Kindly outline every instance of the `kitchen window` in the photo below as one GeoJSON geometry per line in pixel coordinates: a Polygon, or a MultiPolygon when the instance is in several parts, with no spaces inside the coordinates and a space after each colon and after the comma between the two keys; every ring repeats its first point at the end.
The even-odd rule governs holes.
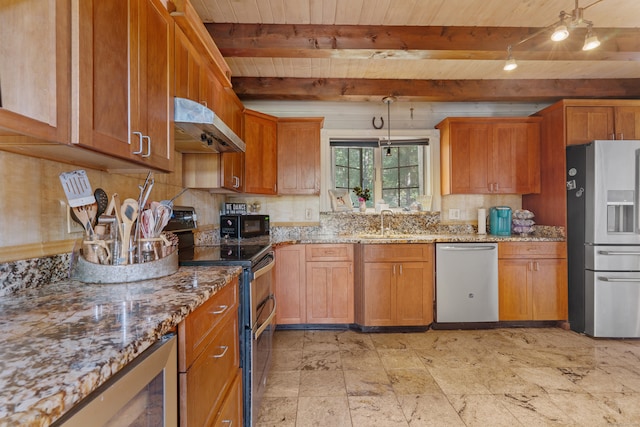
{"type": "Polygon", "coordinates": [[[372,197],[367,203],[367,207],[374,207],[377,200],[383,200],[392,208],[410,208],[412,204],[420,202],[421,196],[425,194],[429,149],[428,142],[424,139],[393,141],[391,145],[371,139],[330,139],[332,162],[332,179],[333,187],[337,189],[348,189],[354,205],[359,204],[353,191],[353,187],[369,188],[372,193],[372,197]]]}

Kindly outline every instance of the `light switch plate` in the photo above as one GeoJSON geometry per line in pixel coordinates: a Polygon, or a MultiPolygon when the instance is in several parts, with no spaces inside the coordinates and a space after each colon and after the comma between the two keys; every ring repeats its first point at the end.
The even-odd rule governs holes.
{"type": "Polygon", "coordinates": [[[460,219],[460,210],[458,209],[449,209],[449,219],[460,219]]]}

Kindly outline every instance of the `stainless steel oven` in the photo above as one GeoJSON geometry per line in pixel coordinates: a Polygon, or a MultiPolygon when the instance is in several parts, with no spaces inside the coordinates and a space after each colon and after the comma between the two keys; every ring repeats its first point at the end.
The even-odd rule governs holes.
{"type": "Polygon", "coordinates": [[[219,244],[195,246],[193,232],[196,228],[194,218],[196,217],[194,209],[190,207],[174,207],[174,216],[166,228],[177,234],[179,239],[179,264],[185,266],[239,266],[243,268],[240,277],[240,305],[239,309],[240,325],[240,351],[242,371],[244,426],[249,427],[255,424],[258,414],[271,360],[272,337],[274,332],[276,303],[272,289],[272,271],[275,264],[275,257],[268,235],[262,235],[258,237],[233,239],[225,238],[219,244]]]}
{"type": "Polygon", "coordinates": [[[256,425],[259,410],[267,380],[271,360],[273,335],[275,328],[276,301],[272,286],[272,270],[275,264],[274,252],[270,252],[258,265],[254,266],[253,279],[250,283],[251,305],[250,315],[251,319],[250,343],[251,363],[250,381],[251,385],[251,425],[256,425]]]}

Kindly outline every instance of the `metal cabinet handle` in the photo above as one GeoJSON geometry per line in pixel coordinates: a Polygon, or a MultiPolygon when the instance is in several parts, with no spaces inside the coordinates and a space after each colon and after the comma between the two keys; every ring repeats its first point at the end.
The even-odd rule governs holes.
{"type": "Polygon", "coordinates": [[[150,157],[151,153],[151,137],[146,135],[142,138],[147,140],[147,152],[146,154],[142,154],[141,157],[146,158],[146,157],[150,157]]]}
{"type": "Polygon", "coordinates": [[[396,266],[397,265],[393,264],[392,269],[392,275],[395,276],[396,274],[396,266]]]}
{"type": "Polygon", "coordinates": [[[143,134],[140,132],[133,132],[133,135],[137,135],[139,138],[140,150],[138,151],[133,152],[133,154],[138,154],[142,153],[142,146],[143,134]]]}
{"type": "Polygon", "coordinates": [[[229,424],[227,425],[232,426],[233,422],[234,421],[226,419],[221,421],[223,424],[229,424]]]}
{"type": "Polygon", "coordinates": [[[225,355],[229,348],[228,346],[222,346],[218,347],[223,349],[222,353],[215,355],[210,356],[213,358],[221,358],[225,355]]]}
{"type": "Polygon", "coordinates": [[[213,311],[209,312],[216,315],[224,313],[228,308],[228,305],[221,305],[218,310],[213,311]]]}
{"type": "Polygon", "coordinates": [[[233,176],[233,180],[234,182],[233,187],[235,188],[239,188],[240,186],[240,181],[239,177],[235,176],[233,176]]]}
{"type": "Polygon", "coordinates": [[[399,266],[399,274],[402,275],[403,273],[403,266],[401,263],[399,266]]]}

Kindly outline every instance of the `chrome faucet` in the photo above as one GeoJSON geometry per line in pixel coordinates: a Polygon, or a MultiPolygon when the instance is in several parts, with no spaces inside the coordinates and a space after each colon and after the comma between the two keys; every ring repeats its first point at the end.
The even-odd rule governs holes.
{"type": "Polygon", "coordinates": [[[385,231],[384,226],[384,214],[387,213],[391,215],[393,215],[393,211],[392,211],[388,209],[384,209],[380,211],[381,230],[381,235],[384,235],[385,231]]]}

